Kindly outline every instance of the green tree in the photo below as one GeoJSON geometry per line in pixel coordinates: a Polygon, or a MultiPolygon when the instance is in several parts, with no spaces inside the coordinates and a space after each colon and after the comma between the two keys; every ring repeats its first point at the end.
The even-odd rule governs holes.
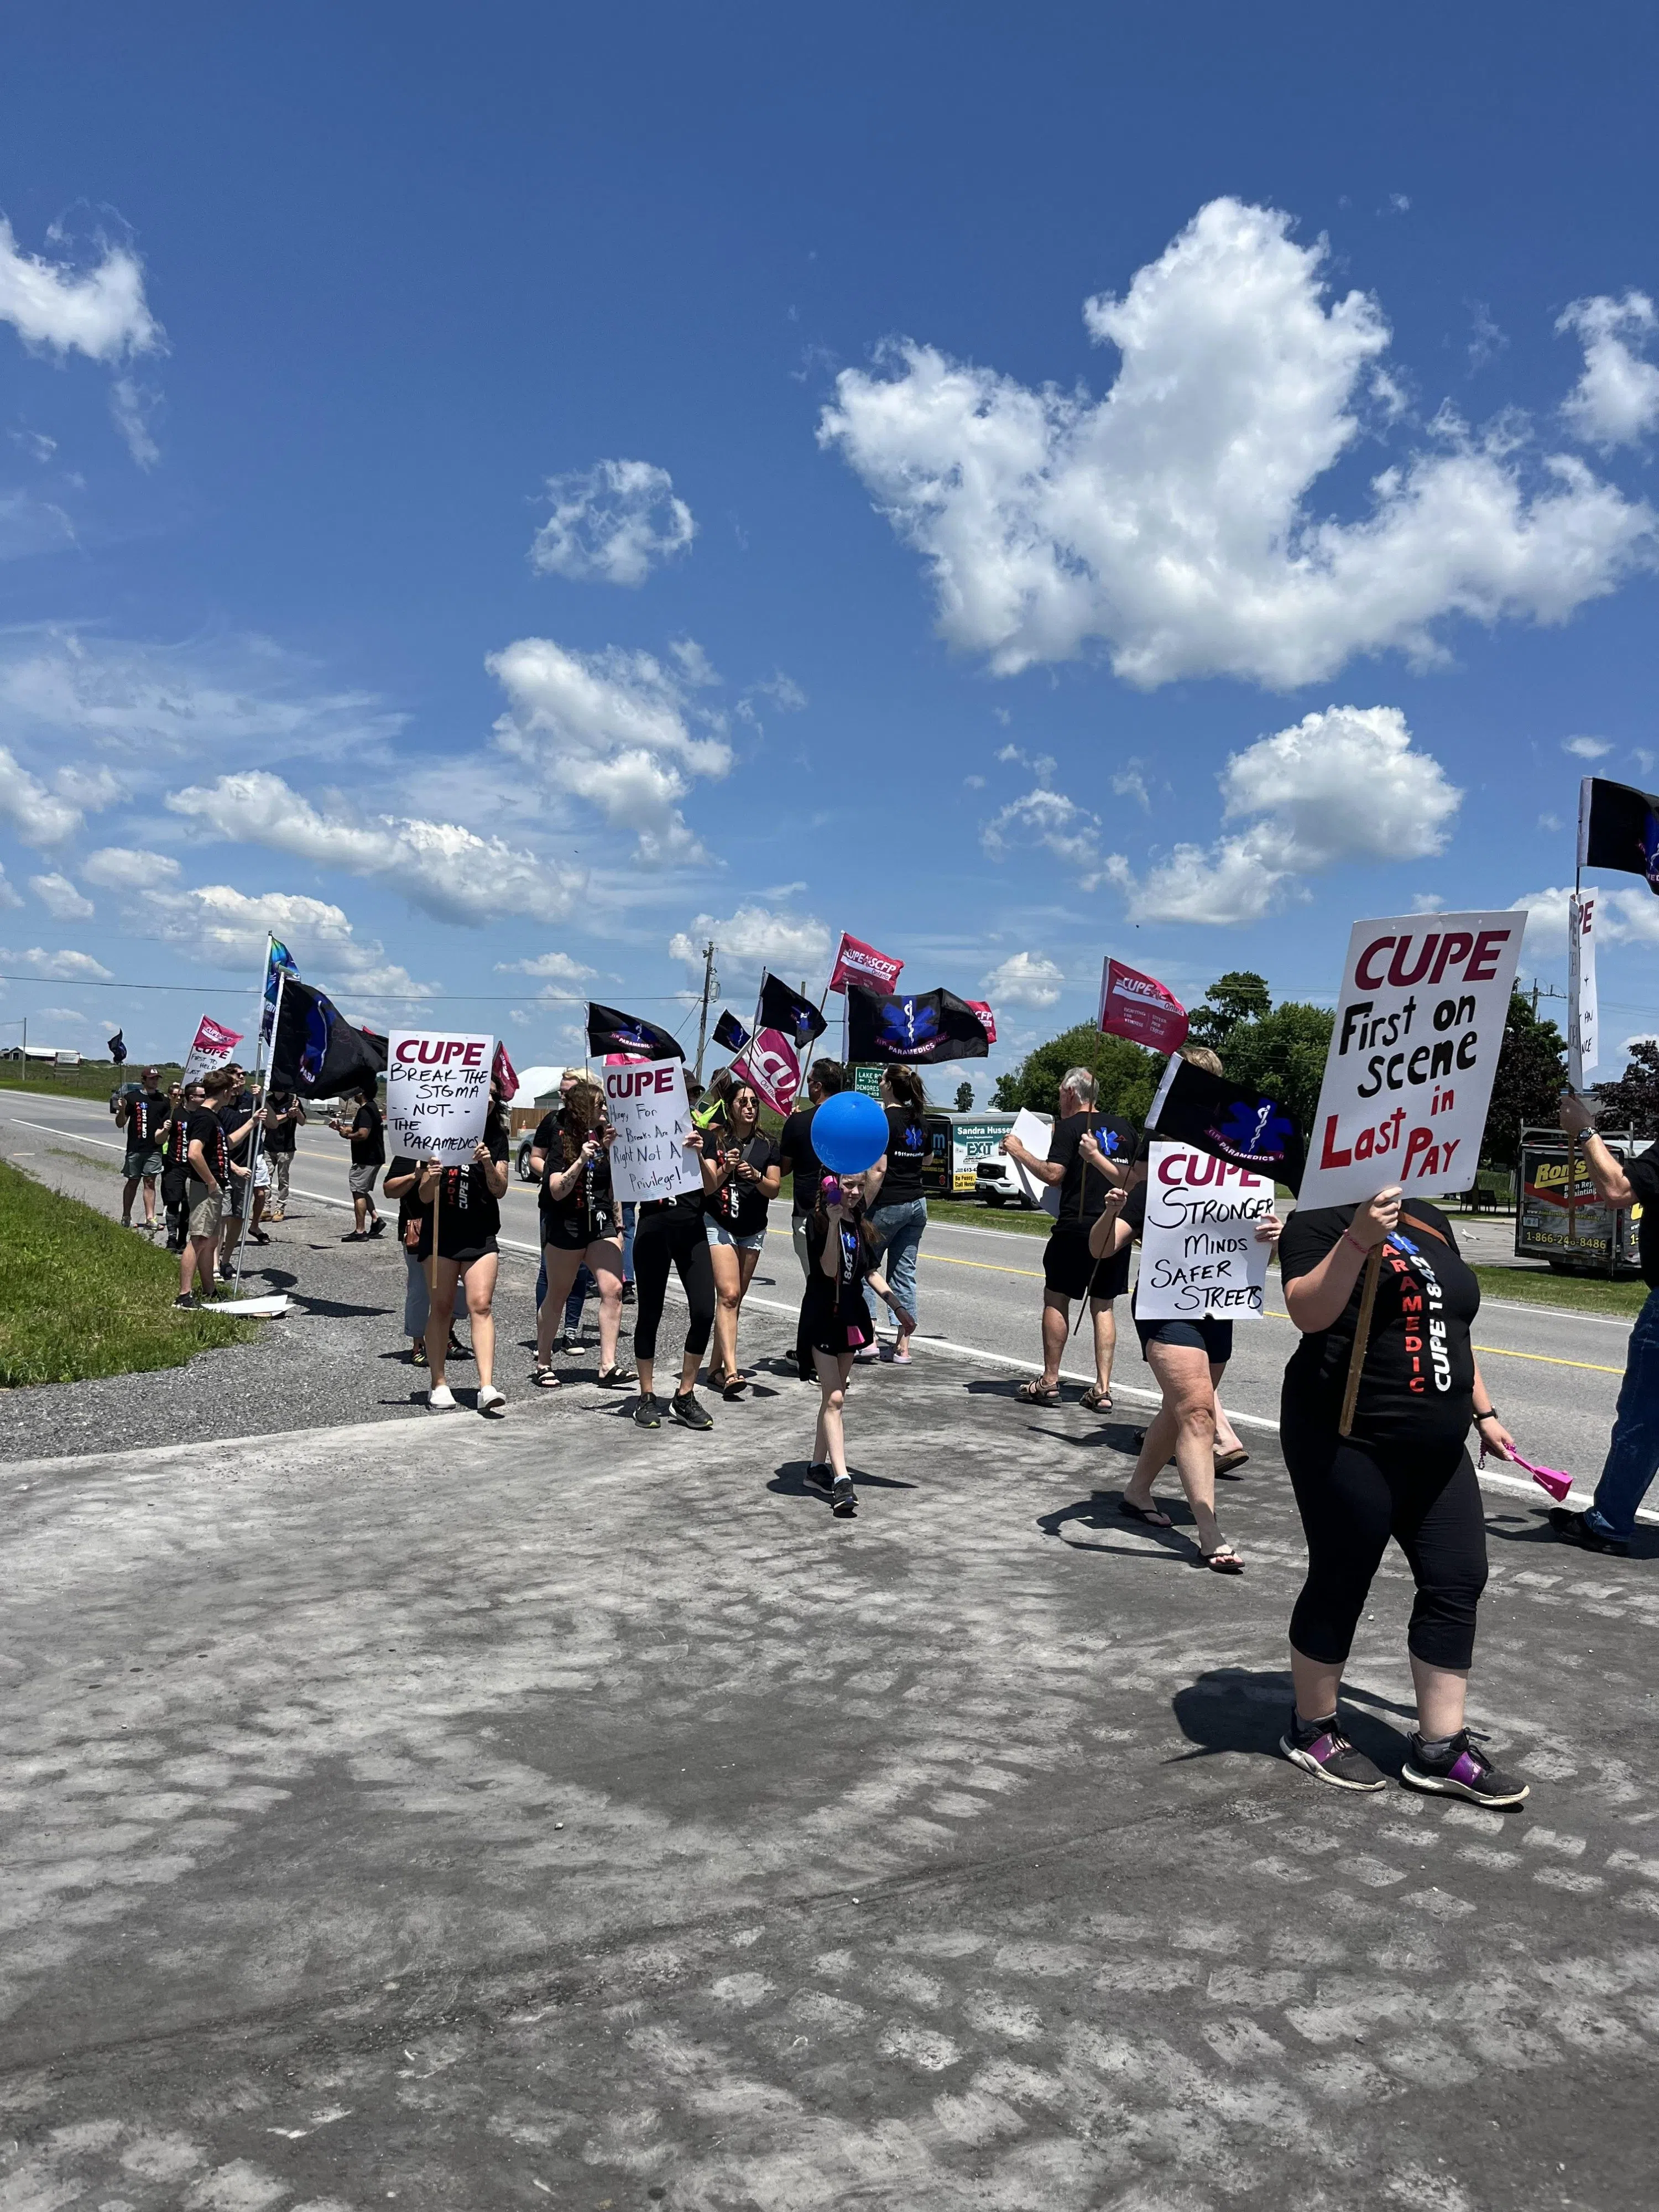
{"type": "Polygon", "coordinates": [[[1646,1037],[1632,1041],[1628,1064],[1620,1079],[1596,1086],[1595,1103],[1599,1121],[1609,1130],[1628,1130],[1636,1137],[1659,1138],[1659,1039],[1646,1037]]]}
{"type": "Polygon", "coordinates": [[[1229,971],[1206,989],[1204,1003],[1189,1015],[1189,1035],[1192,1042],[1223,1053],[1232,1030],[1240,1023],[1260,1019],[1267,1014],[1273,1003],[1267,980],[1254,971],[1229,971]]]}
{"type": "Polygon", "coordinates": [[[997,1079],[994,1103],[1000,1110],[1029,1109],[1056,1115],[1060,1078],[1073,1066],[1087,1066],[1097,1075],[1100,1106],[1137,1122],[1143,1121],[1164,1066],[1164,1060],[1125,1040],[1103,1035],[1091,1024],[1081,1024],[1036,1048],[1018,1067],[997,1079]]]}
{"type": "Polygon", "coordinates": [[[970,1082],[964,1080],[958,1085],[956,1097],[956,1112],[966,1113],[972,1110],[974,1101],[974,1091],[970,1082]]]}
{"type": "Polygon", "coordinates": [[[1239,1021],[1228,1031],[1222,1053],[1224,1071],[1229,1079],[1258,1087],[1285,1109],[1304,1137],[1311,1129],[1334,1024],[1332,1011],[1301,1002],[1285,1002],[1256,1018],[1239,1021]]]}
{"type": "Polygon", "coordinates": [[[1538,1018],[1527,998],[1516,991],[1511,998],[1480,1154],[1481,1164],[1512,1169],[1517,1162],[1522,1127],[1555,1126],[1564,1078],[1565,1041],[1553,1021],[1538,1018]]]}

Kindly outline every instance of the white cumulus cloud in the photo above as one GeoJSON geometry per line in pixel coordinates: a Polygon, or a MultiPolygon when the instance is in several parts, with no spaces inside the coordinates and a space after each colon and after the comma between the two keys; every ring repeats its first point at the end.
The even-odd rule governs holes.
{"type": "Polygon", "coordinates": [[[653,654],[614,649],[584,655],[545,639],[526,638],[490,657],[486,664],[507,694],[508,710],[495,725],[497,745],[538,771],[550,793],[578,796],[597,808],[611,823],[635,833],[640,857],[651,861],[699,859],[702,852],[680,810],[694,777],[723,778],[733,759],[718,715],[692,713],[681,684],[653,654]]]}
{"type": "Polygon", "coordinates": [[[475,926],[510,915],[546,922],[567,914],[582,879],[548,860],[455,823],[388,816],[360,818],[340,813],[325,814],[268,769],[223,776],[213,786],[188,787],[168,796],[167,806],[228,841],[259,846],[359,876],[389,878],[410,902],[441,920],[475,926]]]}
{"type": "Polygon", "coordinates": [[[1650,342],[1659,322],[1652,301],[1644,294],[1632,289],[1620,301],[1603,295],[1578,301],[1568,307],[1556,324],[1558,333],[1574,332],[1582,339],[1584,353],[1584,370],[1561,410],[1578,436],[1604,450],[1638,443],[1659,423],[1659,367],[1644,358],[1639,349],[1650,342]]]}
{"type": "MultiPolygon", "coordinates": [[[[1111,870],[1099,847],[1099,817],[1066,796],[1040,782],[1030,792],[1005,805],[981,830],[981,847],[992,858],[1001,859],[1012,848],[1036,846],[1048,850],[1076,876],[1082,890],[1092,891],[1111,870]]],[[[1044,759],[1039,766],[1052,769],[1053,761],[1044,759]]]]}
{"type": "Polygon", "coordinates": [[[94,914],[94,904],[82,895],[71,880],[58,872],[29,877],[29,889],[55,919],[63,921],[88,919],[94,914]]]}
{"type": "Polygon", "coordinates": [[[60,842],[80,828],[83,817],[81,808],[52,793],[4,746],[0,744],[0,820],[9,821],[22,842],[35,846],[46,846],[60,842]]]}
{"type": "Polygon", "coordinates": [[[180,873],[179,863],[175,858],[140,848],[110,847],[93,851],[82,865],[81,872],[84,879],[98,886],[120,890],[136,890],[175,880],[180,873]]]}
{"type": "Polygon", "coordinates": [[[1562,750],[1570,755],[1592,762],[1606,757],[1613,749],[1609,742],[1588,736],[1578,736],[1563,741],[1562,750]]]}
{"type": "Polygon", "coordinates": [[[0,963],[8,969],[25,968],[42,977],[61,981],[112,981],[112,971],[87,953],[66,949],[52,951],[38,947],[20,952],[0,948],[0,963]]]}
{"type": "Polygon", "coordinates": [[[388,961],[380,943],[360,941],[343,908],[303,895],[276,893],[251,896],[227,885],[205,885],[181,890],[143,890],[127,911],[128,926],[214,967],[258,975],[270,933],[289,946],[305,978],[330,989],[343,985],[363,994],[428,996],[432,987],[416,982],[401,965],[388,961]]]}
{"type": "Polygon", "coordinates": [[[1042,1009],[1055,1003],[1065,979],[1060,968],[1042,953],[1022,952],[1010,957],[982,978],[981,984],[994,1011],[1000,1004],[1042,1009]]]}
{"type": "Polygon", "coordinates": [[[96,266],[81,270],[27,252],[19,246],[9,220],[0,216],[0,321],[10,322],[27,344],[48,347],[62,354],[74,350],[102,363],[160,349],[164,337],[145,302],[143,264],[126,246],[107,246],[96,266]]]}
{"type": "MultiPolygon", "coordinates": [[[[1598,939],[1610,943],[1630,942],[1648,945],[1659,944],[1659,897],[1633,884],[1626,887],[1596,886],[1595,933],[1598,939]]],[[[1538,958],[1559,956],[1565,962],[1568,942],[1568,906],[1571,887],[1556,886],[1537,890],[1513,902],[1513,910],[1527,912],[1524,948],[1538,958]]]]}
{"type": "Polygon", "coordinates": [[[829,928],[816,918],[773,911],[759,905],[745,905],[724,921],[702,913],[696,916],[687,931],[675,933],[668,945],[669,955],[701,977],[706,944],[712,937],[716,947],[716,963],[745,975],[757,975],[764,966],[787,981],[811,981],[817,970],[827,971],[835,941],[829,928]]]}
{"type": "Polygon", "coordinates": [[[1443,850],[1462,796],[1431,757],[1414,750],[1403,714],[1395,708],[1331,707],[1231,757],[1221,777],[1224,820],[1255,817],[1242,834],[1219,838],[1210,848],[1183,843],[1139,881],[1118,855],[1109,871],[1127,891],[1131,920],[1232,924],[1256,920],[1273,908],[1297,879],[1348,861],[1424,859],[1443,850]]]}
{"type": "Polygon", "coordinates": [[[534,568],[578,580],[599,580],[627,586],[642,585],[654,566],[689,548],[697,527],[688,504],[673,494],[672,477],[665,469],[639,460],[605,459],[590,470],[549,478],[547,487],[552,512],[532,541],[529,557],[534,568]]]}
{"type": "Polygon", "coordinates": [[[3,865],[0,865],[0,909],[21,908],[23,902],[8,878],[3,865]]]}
{"type": "Polygon", "coordinates": [[[552,951],[545,954],[514,962],[495,963],[495,973],[517,974],[532,977],[576,984],[592,978],[596,971],[562,952],[552,951]]]}
{"type": "Polygon", "coordinates": [[[1449,616],[1560,621],[1652,555],[1656,516],[1601,482],[1575,455],[1547,455],[1530,477],[1512,434],[1474,438],[1443,410],[1428,445],[1373,478],[1367,512],[1346,523],[1316,512],[1313,489],[1362,434],[1364,405],[1390,336],[1377,303],[1359,290],[1330,298],[1324,244],[1297,245],[1287,215],[1223,198],[1209,204],[1121,297],[1104,293],[1084,304],[1089,332],[1119,349],[1121,369],[1104,398],[1022,383],[909,341],[888,349],[885,374],[845,369],[819,426],[820,442],[840,449],[900,536],[929,563],[944,635],[1003,673],[1076,655],[1099,639],[1120,676],[1148,687],[1183,677],[1228,674],[1285,688],[1332,676],[1352,654],[1398,647],[1419,660],[1437,657],[1436,625],[1449,616]]]}

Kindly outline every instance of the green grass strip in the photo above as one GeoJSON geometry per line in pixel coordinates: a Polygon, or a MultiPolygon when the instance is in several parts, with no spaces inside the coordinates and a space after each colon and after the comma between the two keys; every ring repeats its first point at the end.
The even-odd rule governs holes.
{"type": "Polygon", "coordinates": [[[1639,1279],[1609,1281],[1606,1279],[1559,1273],[1552,1270],[1535,1270],[1486,1265],[1474,1267],[1485,1297],[1530,1304],[1563,1310],[1633,1316],[1639,1311],[1648,1295],[1648,1286],[1639,1279]]]}
{"type": "Polygon", "coordinates": [[[17,1170],[0,1163],[0,1388],[63,1382],[185,1364],[201,1350],[243,1341],[255,1333],[256,1324],[212,1313],[174,1310],[179,1282],[177,1258],[82,1203],[44,1187],[17,1170]]]}
{"type": "Polygon", "coordinates": [[[1053,1219],[1045,1212],[1013,1206],[993,1207],[981,1201],[945,1199],[927,1195],[928,1219],[950,1225],[988,1228],[1046,1238],[1053,1228],[1053,1219]]]}

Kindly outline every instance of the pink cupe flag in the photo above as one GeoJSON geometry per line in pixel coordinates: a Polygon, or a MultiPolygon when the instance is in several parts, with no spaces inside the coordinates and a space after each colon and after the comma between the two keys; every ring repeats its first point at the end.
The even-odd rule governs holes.
{"type": "Polygon", "coordinates": [[[1135,970],[1109,955],[1104,961],[1097,1027],[1104,1033],[1121,1037],[1159,1053],[1170,1054],[1177,1051],[1187,1037],[1188,1024],[1188,1012],[1173,994],[1157,979],[1135,970]]]}

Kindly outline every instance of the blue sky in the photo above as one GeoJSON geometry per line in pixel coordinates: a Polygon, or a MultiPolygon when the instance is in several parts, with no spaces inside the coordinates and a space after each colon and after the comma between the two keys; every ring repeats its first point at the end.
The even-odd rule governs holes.
{"type": "MultiPolygon", "coordinates": [[[[1536,905],[1524,969],[1558,984],[1578,775],[1659,781],[1651,695],[1658,378],[1652,9],[1412,6],[1319,26],[1301,8],[740,9],[174,8],[161,16],[94,4],[9,27],[0,123],[0,864],[1,1020],[88,1049],[118,1021],[136,1051],[177,1053],[201,1010],[234,1020],[270,925],[350,1011],[498,1028],[521,1063],[568,1057],[574,996],[683,1019],[688,947],[712,926],[728,1000],[745,1003],[761,960],[817,983],[842,927],[907,959],[906,982],[992,999],[1002,1035],[988,1073],[1092,1006],[1108,949],[1194,997],[1223,969],[1259,967],[1280,995],[1332,995],[1350,920],[1413,906],[1536,905]]],[[[1659,902],[1632,878],[1607,886],[1603,1034],[1659,1030],[1659,902]]]]}

